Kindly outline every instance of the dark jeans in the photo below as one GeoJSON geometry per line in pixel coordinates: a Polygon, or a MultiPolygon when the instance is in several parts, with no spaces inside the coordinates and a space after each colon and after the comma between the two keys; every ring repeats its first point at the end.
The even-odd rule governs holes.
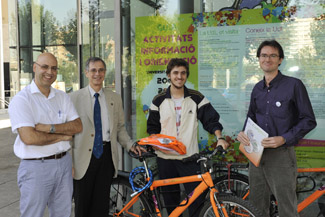
{"type": "MultiPolygon", "coordinates": [[[[171,178],[187,176],[198,174],[200,173],[200,165],[195,162],[184,163],[180,160],[168,160],[160,158],[157,158],[157,162],[159,173],[160,179],[164,179],[171,178]]],[[[163,194],[164,201],[166,206],[174,206],[172,207],[167,207],[167,211],[169,215],[179,204],[180,202],[180,187],[177,183],[177,185],[173,185],[162,187],[162,191],[167,191],[168,193],[163,194]]],[[[195,216],[199,216],[200,209],[200,205],[204,202],[205,192],[199,196],[189,208],[189,215],[194,217],[195,216]]],[[[185,189],[187,196],[198,186],[199,182],[189,183],[184,184],[185,189]]]]}

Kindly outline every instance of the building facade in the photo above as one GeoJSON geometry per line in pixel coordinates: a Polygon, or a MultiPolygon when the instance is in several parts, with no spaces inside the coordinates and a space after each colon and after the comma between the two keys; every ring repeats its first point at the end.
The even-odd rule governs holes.
{"type": "Polygon", "coordinates": [[[0,104],[1,108],[6,108],[12,97],[23,88],[30,83],[33,78],[32,65],[38,55],[43,52],[51,52],[57,57],[59,68],[57,80],[53,86],[67,92],[75,91],[87,85],[83,72],[86,59],[91,56],[98,56],[104,59],[107,65],[107,72],[104,86],[110,88],[123,95],[125,112],[127,119],[129,131],[132,135],[132,114],[135,110],[133,106],[135,85],[132,76],[135,71],[135,17],[160,15],[165,16],[186,13],[210,11],[233,5],[237,2],[232,0],[224,1],[182,0],[173,1],[169,0],[124,0],[59,0],[55,1],[47,0],[2,0],[2,30],[1,63],[0,104]]]}
{"type": "Polygon", "coordinates": [[[1,0],[2,12],[1,50],[0,57],[1,61],[0,104],[1,108],[6,108],[12,97],[33,80],[32,66],[37,56],[44,51],[53,53],[58,59],[59,70],[57,80],[53,86],[66,92],[74,91],[88,85],[83,73],[85,61],[91,56],[98,56],[104,59],[107,65],[107,72],[104,86],[109,88],[121,94],[124,101],[124,105],[127,128],[132,138],[137,139],[136,130],[137,126],[136,115],[137,74],[136,61],[136,18],[141,17],[159,16],[170,17],[185,14],[196,14],[223,11],[230,11],[256,9],[260,8],[292,6],[299,7],[306,4],[315,5],[324,4],[324,0],[309,1],[299,0],[166,0],[55,0],[1,0]]]}

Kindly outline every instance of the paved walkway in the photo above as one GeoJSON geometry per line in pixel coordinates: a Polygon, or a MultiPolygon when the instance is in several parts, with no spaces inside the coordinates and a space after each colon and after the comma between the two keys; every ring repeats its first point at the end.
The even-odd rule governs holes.
{"type": "Polygon", "coordinates": [[[13,144],[16,136],[11,133],[11,128],[1,128],[5,126],[2,120],[0,119],[0,135],[0,150],[1,148],[0,157],[0,217],[16,217],[20,215],[19,208],[19,200],[20,194],[17,185],[17,170],[20,160],[14,155],[13,150],[13,144]]]}

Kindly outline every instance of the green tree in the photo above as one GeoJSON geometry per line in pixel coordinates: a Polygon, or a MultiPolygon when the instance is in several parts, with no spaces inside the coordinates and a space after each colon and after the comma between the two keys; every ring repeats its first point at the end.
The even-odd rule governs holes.
{"type": "Polygon", "coordinates": [[[70,16],[66,25],[61,26],[59,30],[60,30],[60,40],[66,45],[65,47],[69,53],[72,55],[68,55],[69,60],[77,63],[77,51],[76,47],[77,43],[77,15],[76,11],[75,13],[71,12],[73,13],[68,13],[68,17],[70,14],[70,16]]]}

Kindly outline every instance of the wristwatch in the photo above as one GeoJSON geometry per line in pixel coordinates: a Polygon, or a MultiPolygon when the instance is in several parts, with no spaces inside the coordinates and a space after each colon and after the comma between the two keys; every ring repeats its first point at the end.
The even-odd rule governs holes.
{"type": "Polygon", "coordinates": [[[217,137],[217,140],[227,140],[223,137],[217,137]]]}
{"type": "Polygon", "coordinates": [[[51,134],[55,133],[56,130],[54,124],[52,124],[50,128],[50,132],[51,134]]]}

